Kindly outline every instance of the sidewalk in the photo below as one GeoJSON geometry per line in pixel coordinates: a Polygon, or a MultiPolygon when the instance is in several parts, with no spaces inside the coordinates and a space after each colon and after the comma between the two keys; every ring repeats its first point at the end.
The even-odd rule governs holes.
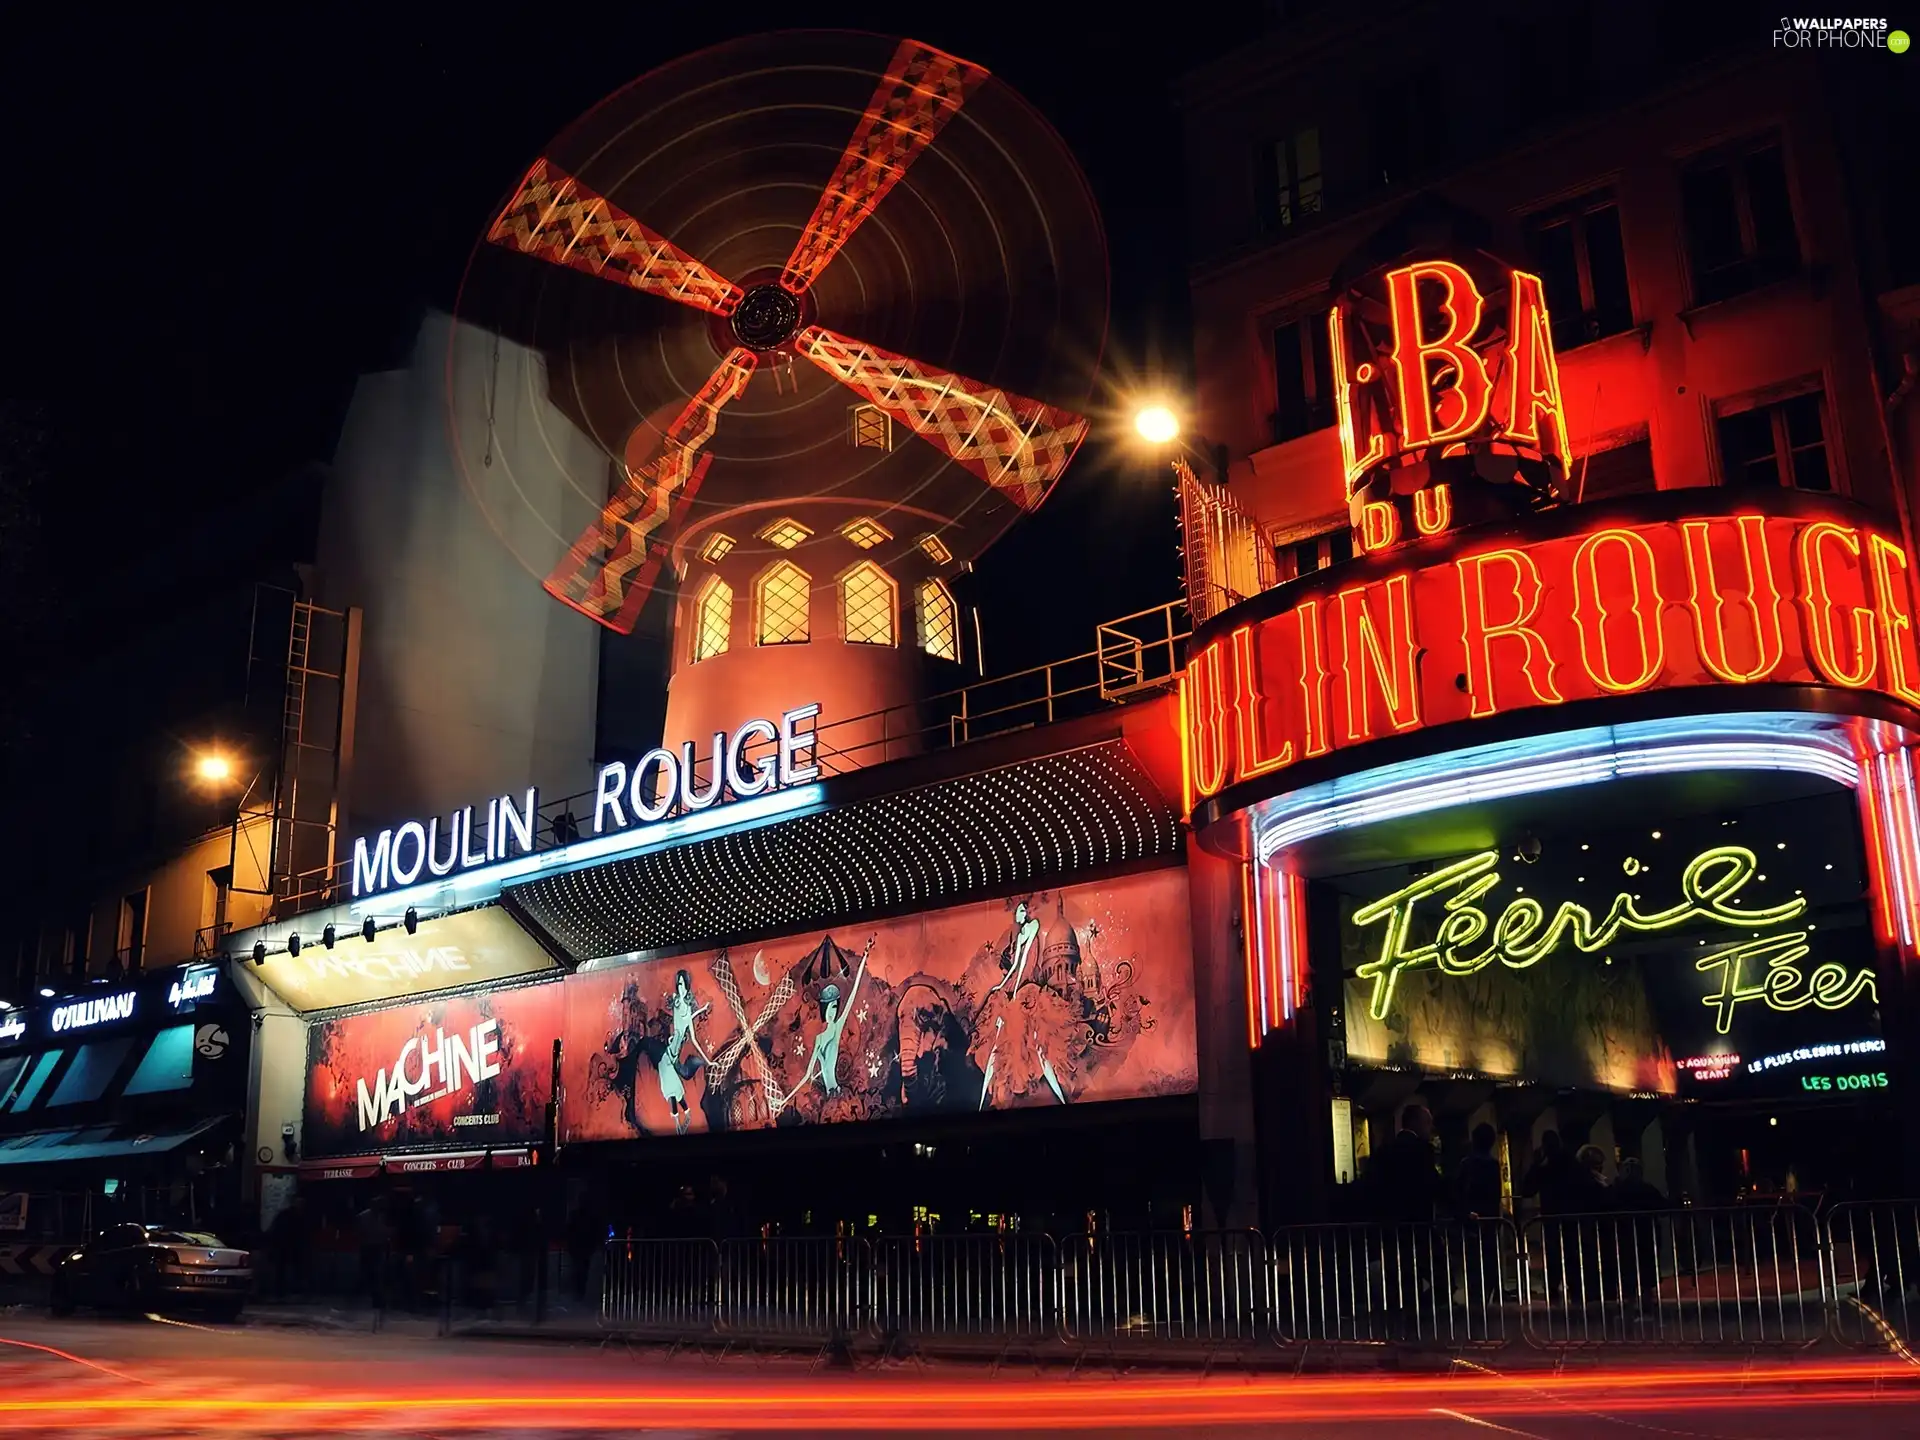
{"type": "Polygon", "coordinates": [[[438,1307],[377,1309],[365,1301],[333,1296],[308,1299],[262,1299],[249,1302],[244,1315],[248,1323],[272,1327],[435,1336],[493,1336],[501,1338],[570,1341],[603,1338],[595,1299],[576,1303],[569,1297],[548,1302],[543,1318],[535,1321],[531,1303],[505,1304],[486,1312],[462,1305],[449,1310],[438,1307]]]}

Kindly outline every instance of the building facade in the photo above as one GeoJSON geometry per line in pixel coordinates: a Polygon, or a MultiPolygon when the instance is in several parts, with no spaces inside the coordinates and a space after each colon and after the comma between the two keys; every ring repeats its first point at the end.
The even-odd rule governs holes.
{"type": "Polygon", "coordinates": [[[1872,180],[1899,90],[1890,53],[1819,57],[1735,33],[1720,54],[1643,8],[1597,12],[1403,5],[1362,35],[1341,16],[1312,11],[1187,82],[1199,426],[1231,459],[1183,479],[1195,637],[1183,692],[1186,769],[1196,842],[1241,867],[1250,1106],[1234,1142],[1256,1155],[1266,1217],[1377,1213],[1368,1168],[1421,1110],[1433,1115],[1448,1173],[1489,1125],[1509,1206],[1537,1202],[1547,1144],[1598,1145],[1609,1177],[1628,1159],[1675,1202],[1897,1187],[1914,923],[1912,560],[1912,218],[1872,180]],[[1505,102],[1462,104],[1469,54],[1502,56],[1505,102]]]}

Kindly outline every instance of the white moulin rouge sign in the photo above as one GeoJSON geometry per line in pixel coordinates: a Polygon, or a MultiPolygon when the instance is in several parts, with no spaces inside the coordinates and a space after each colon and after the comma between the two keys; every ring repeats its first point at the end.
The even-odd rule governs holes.
{"type": "Polygon", "coordinates": [[[457,1031],[450,1037],[444,1029],[436,1026],[431,1039],[415,1035],[403,1044],[392,1067],[377,1071],[371,1088],[364,1076],[355,1082],[359,1128],[363,1133],[408,1110],[459,1092],[500,1073],[498,1020],[490,1017],[472,1026],[464,1036],[457,1031]]]}

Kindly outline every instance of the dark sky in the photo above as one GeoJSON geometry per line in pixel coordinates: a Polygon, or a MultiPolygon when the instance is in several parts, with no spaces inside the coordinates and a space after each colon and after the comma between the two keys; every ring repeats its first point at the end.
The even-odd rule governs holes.
{"type": "MultiPolygon", "coordinates": [[[[312,525],[313,463],[328,461],[356,374],[400,362],[423,306],[450,304],[469,253],[500,198],[549,138],[609,92],[664,61],[739,34],[802,25],[912,34],[990,68],[1048,115],[1084,164],[1107,221],[1113,288],[1111,364],[1185,363],[1185,287],[1177,127],[1167,90],[1182,68],[1252,33],[1259,6],[1241,2],[1183,9],[1179,24],[1130,21],[1124,7],[989,4],[920,9],[847,5],[805,13],[730,5],[575,9],[384,6],[332,12],[149,9],[111,15],[53,6],[9,16],[0,43],[0,133],[9,138],[6,343],[0,360],[0,464],[36,479],[33,583],[5,596],[18,643],[1,661],[43,702],[28,758],[42,770],[69,766],[83,711],[94,735],[138,726],[137,711],[189,728],[196,692],[232,678],[169,653],[157,621],[283,569],[312,525]],[[75,664],[114,648],[147,659],[109,703],[58,678],[75,664]]],[[[977,578],[990,672],[1090,649],[1097,620],[1177,595],[1176,535],[1165,483],[1144,464],[1086,450],[1046,509],[991,551],[977,578]]]]}
{"type": "MultiPolygon", "coordinates": [[[[1179,350],[1185,326],[1176,143],[1165,89],[1183,62],[1248,29],[1234,7],[1217,7],[1228,25],[1137,26],[1113,8],[992,4],[903,11],[896,7],[832,6],[808,15],[738,6],[611,6],[564,25],[530,7],[367,8],[354,20],[265,18],[247,23],[148,15],[107,25],[40,18],[5,44],[7,131],[26,151],[15,154],[7,392],[50,401],[62,446],[62,480],[45,516],[64,548],[77,526],[100,546],[104,516],[140,517],[138,546],[153,546],[170,526],[198,529],[203,507],[257,494],[303,460],[327,460],[355,372],[397,360],[421,303],[446,305],[492,206],[549,137],[610,91],[661,62],[733,35],[800,22],[896,33],[911,14],[917,36],[988,66],[1050,117],[1086,167],[1108,222],[1114,292],[1113,354],[1138,357],[1159,328],[1179,350]],[[660,22],[668,8],[711,20],[660,22]]],[[[1057,540],[1074,525],[1030,526],[1035,545],[1057,540]]]]}

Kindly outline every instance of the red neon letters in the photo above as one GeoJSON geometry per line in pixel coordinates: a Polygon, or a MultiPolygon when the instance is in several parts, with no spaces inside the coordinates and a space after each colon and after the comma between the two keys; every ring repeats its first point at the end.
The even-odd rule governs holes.
{"type": "Polygon", "coordinates": [[[1190,660],[1183,720],[1191,794],[1197,799],[1327,752],[1423,727],[1572,701],[1703,685],[1804,684],[1876,691],[1920,706],[1920,665],[1909,554],[1843,502],[1800,502],[1792,514],[1725,513],[1661,520],[1626,518],[1598,529],[1458,554],[1436,564],[1375,574],[1364,583],[1313,592],[1285,610],[1212,637],[1190,660]]]}
{"type": "MultiPolygon", "coordinates": [[[[1564,475],[1568,446],[1558,371],[1542,282],[1527,272],[1511,271],[1504,324],[1497,318],[1480,337],[1488,301],[1466,269],[1451,261],[1430,259],[1390,271],[1384,276],[1389,321],[1388,334],[1372,341],[1351,330],[1345,309],[1336,305],[1329,317],[1336,418],[1350,495],[1373,470],[1398,456],[1433,449],[1447,454],[1472,441],[1502,442],[1518,453],[1553,461],[1564,475]]],[[[1446,527],[1437,511],[1421,518],[1421,534],[1446,527]]],[[[1370,538],[1367,549],[1382,548],[1370,538]]]]}

